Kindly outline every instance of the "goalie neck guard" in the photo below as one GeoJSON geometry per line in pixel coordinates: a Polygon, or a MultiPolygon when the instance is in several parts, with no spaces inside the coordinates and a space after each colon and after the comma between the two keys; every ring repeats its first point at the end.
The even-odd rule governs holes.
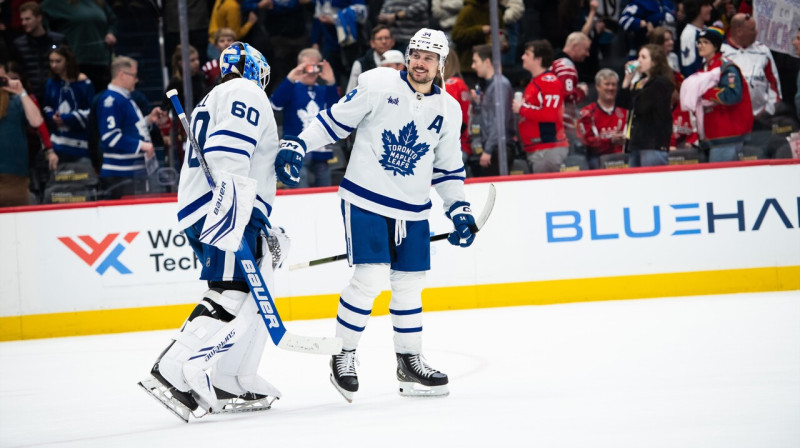
{"type": "Polygon", "coordinates": [[[224,50],[220,56],[219,64],[222,77],[230,73],[234,73],[238,74],[244,78],[255,82],[263,91],[269,82],[270,74],[270,67],[265,57],[255,48],[245,43],[239,42],[235,42],[224,50]]]}

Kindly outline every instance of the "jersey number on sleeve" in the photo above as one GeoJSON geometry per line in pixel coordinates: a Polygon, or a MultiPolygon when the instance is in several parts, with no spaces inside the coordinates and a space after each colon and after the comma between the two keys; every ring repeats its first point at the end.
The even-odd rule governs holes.
{"type": "Polygon", "coordinates": [[[557,108],[560,100],[560,95],[555,95],[547,94],[549,95],[545,95],[545,107],[550,108],[557,108]]]}

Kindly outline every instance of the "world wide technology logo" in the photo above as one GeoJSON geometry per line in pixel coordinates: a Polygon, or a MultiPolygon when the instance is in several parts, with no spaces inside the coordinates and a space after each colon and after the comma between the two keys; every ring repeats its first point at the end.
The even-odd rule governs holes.
{"type": "Polygon", "coordinates": [[[104,275],[111,267],[121,274],[130,274],[133,272],[118,259],[124,251],[133,241],[140,232],[130,232],[125,234],[115,233],[107,234],[100,242],[88,235],[82,235],[74,238],[70,237],[59,237],[58,240],[62,242],[66,247],[85,262],[88,266],[93,267],[100,275],[104,275]]]}

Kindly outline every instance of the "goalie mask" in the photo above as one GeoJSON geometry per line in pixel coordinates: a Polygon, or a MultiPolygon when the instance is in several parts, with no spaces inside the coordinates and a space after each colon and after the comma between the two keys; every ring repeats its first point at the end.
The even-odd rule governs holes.
{"type": "Polygon", "coordinates": [[[230,73],[234,73],[238,74],[244,78],[255,82],[263,91],[269,82],[270,72],[270,67],[265,57],[255,48],[245,43],[239,42],[235,42],[221,53],[219,63],[222,77],[230,73]]]}

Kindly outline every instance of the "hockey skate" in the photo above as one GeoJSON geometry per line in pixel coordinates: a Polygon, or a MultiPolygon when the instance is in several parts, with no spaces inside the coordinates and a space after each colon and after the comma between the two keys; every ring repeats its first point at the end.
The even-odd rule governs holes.
{"type": "Polygon", "coordinates": [[[190,415],[194,415],[193,412],[200,407],[190,392],[184,392],[179,390],[173,386],[163,377],[159,371],[159,366],[157,362],[151,370],[151,375],[147,378],[138,383],[140,387],[157,400],[171,412],[186,423],[188,423],[190,415]]]}
{"type": "Polygon", "coordinates": [[[330,381],[348,402],[352,403],[354,392],[358,391],[359,385],[355,365],[357,362],[355,350],[343,350],[340,354],[332,356],[330,363],[331,369],[330,381]]]}
{"type": "Polygon", "coordinates": [[[397,371],[397,378],[399,382],[399,393],[403,396],[418,397],[447,396],[449,393],[447,375],[437,370],[432,368],[423,360],[421,355],[401,354],[397,353],[397,360],[398,364],[397,371]]]}
{"type": "Polygon", "coordinates": [[[214,389],[218,400],[214,413],[219,414],[249,412],[262,411],[271,409],[271,404],[282,396],[281,392],[271,384],[257,375],[246,377],[241,377],[237,378],[240,390],[238,393],[225,390],[215,386],[214,389]]]}

